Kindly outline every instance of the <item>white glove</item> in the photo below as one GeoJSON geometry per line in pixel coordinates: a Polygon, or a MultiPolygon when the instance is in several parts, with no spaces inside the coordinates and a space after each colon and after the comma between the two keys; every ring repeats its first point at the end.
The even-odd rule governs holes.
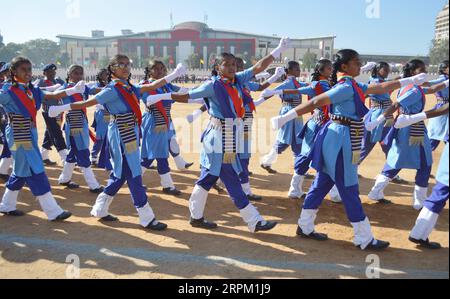
{"type": "Polygon", "coordinates": [[[96,86],[96,82],[89,82],[91,83],[87,83],[86,86],[91,89],[95,87],[96,86]]]}
{"type": "Polygon", "coordinates": [[[395,128],[399,129],[407,127],[411,125],[427,119],[427,116],[425,112],[422,112],[422,113],[411,115],[405,115],[403,114],[398,117],[394,126],[395,128]]]}
{"type": "Polygon", "coordinates": [[[79,81],[74,87],[66,89],[65,91],[67,95],[67,96],[71,96],[75,94],[85,93],[85,87],[86,89],[85,81],[79,81]]]}
{"type": "Polygon", "coordinates": [[[193,112],[193,113],[188,115],[187,118],[188,123],[192,123],[202,115],[203,111],[202,111],[199,109],[198,109],[193,112]]]}
{"type": "Polygon", "coordinates": [[[284,115],[271,118],[272,129],[274,130],[278,130],[283,127],[286,123],[295,119],[299,116],[298,115],[295,109],[293,109],[284,115]]]}
{"type": "Polygon", "coordinates": [[[97,104],[96,107],[97,112],[98,111],[103,110],[105,110],[104,106],[100,104],[97,104]]]}
{"type": "Polygon", "coordinates": [[[163,100],[167,100],[172,99],[172,94],[170,93],[165,93],[163,94],[151,95],[147,97],[146,102],[147,107],[151,107],[150,106],[155,104],[163,100]]]}
{"type": "Polygon", "coordinates": [[[165,77],[164,78],[167,83],[169,83],[176,79],[177,78],[186,74],[187,73],[187,69],[181,63],[179,64],[178,64],[175,70],[170,74],[165,77]]]}
{"type": "Polygon", "coordinates": [[[367,64],[362,67],[361,68],[361,72],[367,72],[372,70],[377,64],[376,62],[368,62],[367,64]]]}
{"type": "Polygon", "coordinates": [[[180,86],[180,91],[179,89],[178,93],[185,94],[189,92],[191,90],[189,88],[181,87],[180,86]]]}
{"type": "Polygon", "coordinates": [[[57,84],[52,86],[42,88],[44,89],[44,90],[49,92],[53,92],[59,89],[62,85],[61,84],[57,84]]]}
{"type": "Polygon", "coordinates": [[[33,83],[32,81],[32,85],[37,87],[39,85],[40,79],[35,80],[33,83]]]}
{"type": "Polygon", "coordinates": [[[427,74],[423,73],[419,74],[412,77],[406,78],[399,80],[401,87],[404,87],[412,84],[415,85],[421,85],[426,82],[427,82],[427,74]]]}
{"type": "Polygon", "coordinates": [[[267,81],[271,84],[275,83],[277,80],[285,74],[285,69],[282,67],[277,67],[275,72],[273,76],[268,79],[267,81]]]}
{"type": "Polygon", "coordinates": [[[255,76],[256,79],[259,80],[269,78],[271,76],[270,73],[266,72],[261,72],[263,73],[260,73],[256,75],[255,76]]]}
{"type": "Polygon", "coordinates": [[[380,115],[375,121],[367,123],[366,126],[367,131],[371,132],[386,120],[385,116],[384,115],[380,115]]]}
{"type": "Polygon", "coordinates": [[[288,49],[291,48],[291,42],[290,38],[286,38],[286,37],[281,39],[279,44],[278,47],[271,52],[271,55],[276,59],[280,58],[281,54],[288,49]]]}
{"type": "Polygon", "coordinates": [[[267,98],[271,97],[275,95],[281,95],[283,94],[283,90],[274,90],[266,89],[261,93],[261,97],[267,98]]]}
{"type": "Polygon", "coordinates": [[[49,107],[49,111],[48,113],[49,117],[54,118],[58,117],[61,113],[72,110],[71,108],[71,104],[67,104],[65,105],[55,106],[51,106],[49,107]]]}
{"type": "Polygon", "coordinates": [[[190,99],[188,100],[188,104],[199,104],[204,105],[205,103],[203,98],[199,98],[195,99],[190,99]]]}
{"type": "Polygon", "coordinates": [[[264,97],[260,97],[258,100],[254,101],[254,103],[256,107],[264,103],[266,100],[264,97]]]}

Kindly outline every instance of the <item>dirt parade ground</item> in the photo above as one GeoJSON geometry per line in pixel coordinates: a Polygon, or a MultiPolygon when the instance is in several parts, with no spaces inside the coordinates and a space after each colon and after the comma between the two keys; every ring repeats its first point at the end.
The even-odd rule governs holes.
{"type": "MultiPolygon", "coordinates": [[[[347,218],[342,204],[334,204],[327,198],[321,207],[317,221],[317,231],[329,234],[330,240],[322,243],[298,238],[296,234],[297,222],[301,209],[301,202],[288,199],[287,195],[293,171],[293,158],[290,149],[281,155],[273,168],[280,172],[271,176],[259,166],[260,157],[268,152],[276,133],[271,130],[269,124],[270,117],[277,115],[282,103],[277,97],[257,108],[256,123],[260,132],[262,127],[267,135],[263,143],[260,135],[256,140],[266,145],[258,149],[251,161],[251,183],[255,193],[264,196],[263,201],[254,204],[266,219],[280,222],[275,229],[267,233],[251,234],[227,194],[219,194],[214,189],[210,192],[205,217],[220,224],[217,230],[209,231],[193,228],[189,225],[188,200],[199,175],[199,156],[201,127],[208,119],[206,114],[192,126],[184,120],[186,115],[199,107],[180,104],[174,104],[173,114],[184,159],[196,163],[189,171],[178,172],[171,158],[171,166],[176,187],[184,193],[178,198],[163,194],[156,170],[145,173],[144,184],[148,186],[149,200],[159,220],[168,224],[169,230],[159,233],[147,231],[138,226],[138,218],[126,185],[115,198],[110,211],[121,221],[107,225],[90,216],[90,210],[97,196],[90,193],[78,168],[73,180],[81,185],[81,189],[69,190],[57,185],[62,166],[46,167],[56,200],[65,208],[74,214],[66,223],[49,223],[28,188],[21,190],[18,208],[26,212],[26,216],[17,218],[0,216],[0,278],[70,278],[72,265],[79,262],[79,278],[232,278],[236,279],[265,278],[366,278],[367,267],[379,260],[381,278],[449,278],[449,218],[448,205],[443,212],[430,239],[442,243],[443,249],[437,251],[421,250],[407,240],[418,214],[412,207],[415,171],[405,170],[400,173],[403,178],[409,181],[409,185],[389,185],[385,196],[393,201],[393,205],[379,205],[368,200],[367,196],[385,162],[384,155],[378,146],[360,168],[360,190],[364,208],[371,222],[376,238],[391,242],[391,249],[378,253],[358,250],[352,243],[353,230],[347,218]]],[[[99,181],[104,185],[109,175],[106,170],[93,169],[99,181]]],[[[433,175],[436,171],[443,147],[442,144],[434,154],[433,175]]],[[[38,118],[40,142],[43,136],[43,120],[41,114],[38,118]]],[[[427,108],[431,108],[436,103],[435,96],[428,96],[427,108]]],[[[60,162],[57,153],[53,150],[50,159],[60,162]]],[[[430,192],[435,183],[434,176],[430,181],[430,192]]],[[[94,109],[87,111],[91,122],[94,109]]],[[[0,189],[2,195],[5,187],[2,182],[0,189]]],[[[311,179],[304,185],[309,187],[311,179]]]]}

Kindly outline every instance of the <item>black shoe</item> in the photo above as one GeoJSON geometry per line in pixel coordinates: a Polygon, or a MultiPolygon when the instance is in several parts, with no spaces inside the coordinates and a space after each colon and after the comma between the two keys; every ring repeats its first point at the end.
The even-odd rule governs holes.
{"type": "Polygon", "coordinates": [[[104,191],[104,187],[102,186],[99,187],[95,189],[90,189],[89,191],[94,194],[99,194],[103,192],[104,191]]]}
{"type": "Polygon", "coordinates": [[[4,214],[6,216],[16,217],[20,217],[25,215],[25,213],[19,210],[14,210],[16,211],[5,212],[1,212],[1,214],[4,214]]]}
{"type": "Polygon", "coordinates": [[[404,185],[408,185],[409,183],[409,182],[403,179],[399,178],[394,178],[392,181],[392,183],[397,184],[404,185]]]}
{"type": "Polygon", "coordinates": [[[328,236],[325,234],[314,232],[310,233],[312,234],[307,235],[303,233],[302,229],[298,226],[296,235],[303,237],[304,238],[312,239],[318,241],[324,241],[328,240],[328,236]]]}
{"type": "Polygon", "coordinates": [[[253,172],[249,172],[248,174],[249,176],[253,176],[253,172]]]}
{"type": "Polygon", "coordinates": [[[118,218],[111,215],[109,215],[107,216],[102,218],[98,221],[105,222],[115,222],[119,220],[118,218]]]}
{"type": "Polygon", "coordinates": [[[266,222],[263,226],[262,222],[263,223],[261,220],[260,222],[258,222],[255,229],[255,233],[261,231],[267,231],[271,230],[278,224],[277,222],[273,222],[267,221],[266,222]]]}
{"type": "Polygon", "coordinates": [[[214,184],[213,187],[219,194],[223,194],[225,191],[224,189],[217,184],[214,184]]]}
{"type": "Polygon", "coordinates": [[[193,166],[195,164],[193,163],[186,163],[185,168],[187,170],[193,166]]]}
{"type": "Polygon", "coordinates": [[[360,179],[364,178],[362,175],[358,174],[358,178],[360,179]]]}
{"type": "Polygon", "coordinates": [[[215,229],[219,226],[217,224],[213,222],[209,222],[203,218],[197,220],[191,218],[190,221],[191,226],[193,227],[206,229],[211,230],[211,229],[215,229]]]}
{"type": "Polygon", "coordinates": [[[167,229],[167,225],[163,223],[159,222],[155,219],[145,228],[156,231],[162,231],[167,229]]]}
{"type": "Polygon", "coordinates": [[[264,198],[263,197],[258,195],[250,194],[251,195],[247,195],[248,200],[251,201],[260,201],[264,198]]]}
{"type": "Polygon", "coordinates": [[[9,179],[10,176],[6,174],[0,174],[0,180],[4,181],[6,183],[9,179]]]}
{"type": "Polygon", "coordinates": [[[163,193],[166,194],[174,196],[180,196],[182,194],[181,191],[178,190],[174,188],[175,189],[169,188],[163,188],[163,193]]]}
{"type": "Polygon", "coordinates": [[[73,215],[70,212],[66,211],[63,212],[63,213],[59,215],[56,219],[52,220],[52,222],[62,221],[67,219],[71,217],[73,215]]]}
{"type": "Polygon", "coordinates": [[[263,168],[265,170],[270,174],[275,174],[279,173],[277,171],[273,169],[269,166],[260,165],[262,169],[263,168]]]}
{"type": "Polygon", "coordinates": [[[424,248],[433,250],[437,250],[442,248],[440,243],[435,242],[430,242],[428,238],[426,241],[422,240],[418,240],[411,237],[409,237],[409,241],[410,241],[424,248]]]}
{"type": "Polygon", "coordinates": [[[60,183],[59,185],[67,187],[67,189],[78,189],[80,186],[77,184],[73,182],[69,182],[67,183],[60,183]]]}
{"type": "Polygon", "coordinates": [[[315,179],[315,175],[307,174],[305,176],[306,179],[311,179],[309,180],[315,179]]]}
{"type": "Polygon", "coordinates": [[[147,192],[148,188],[146,185],[142,185],[142,186],[147,192]]]}
{"type": "Polygon", "coordinates": [[[384,198],[379,200],[378,199],[377,204],[381,204],[385,205],[392,204],[392,201],[388,200],[384,198]]]}
{"type": "Polygon", "coordinates": [[[44,165],[47,166],[53,166],[57,165],[57,163],[52,161],[48,159],[44,160],[43,161],[44,165]]]}
{"type": "MultiPolygon", "coordinates": [[[[377,243],[375,244],[373,244],[374,239],[365,249],[366,250],[382,250],[388,248],[390,245],[390,243],[385,241],[377,240],[377,243]]],[[[360,248],[361,250],[361,246],[357,246],[360,248]]]]}
{"type": "Polygon", "coordinates": [[[155,166],[149,166],[148,169],[151,170],[155,170],[158,168],[155,166]]]}

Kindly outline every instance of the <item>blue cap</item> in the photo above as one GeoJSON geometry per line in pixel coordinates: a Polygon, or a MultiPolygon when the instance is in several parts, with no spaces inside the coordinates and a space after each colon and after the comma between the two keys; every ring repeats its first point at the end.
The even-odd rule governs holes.
{"type": "Polygon", "coordinates": [[[10,68],[10,63],[6,63],[1,67],[0,72],[1,73],[8,71],[10,68]]]}
{"type": "Polygon", "coordinates": [[[47,71],[52,70],[56,70],[57,68],[58,67],[54,64],[49,64],[45,66],[44,66],[43,70],[44,72],[47,71]]]}

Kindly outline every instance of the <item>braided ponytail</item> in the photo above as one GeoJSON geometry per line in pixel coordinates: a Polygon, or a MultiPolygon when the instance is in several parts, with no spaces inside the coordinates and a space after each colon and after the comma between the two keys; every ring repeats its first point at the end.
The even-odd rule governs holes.
{"type": "Polygon", "coordinates": [[[413,77],[415,71],[420,68],[424,66],[425,64],[423,61],[418,59],[416,59],[409,61],[403,68],[403,78],[413,77]]]}
{"type": "Polygon", "coordinates": [[[337,80],[337,73],[342,71],[342,67],[344,64],[348,64],[354,58],[359,56],[358,52],[354,50],[350,49],[343,49],[345,50],[340,50],[336,55],[335,60],[333,64],[333,72],[331,80],[332,81],[332,85],[336,85],[338,83],[337,80]]]}

